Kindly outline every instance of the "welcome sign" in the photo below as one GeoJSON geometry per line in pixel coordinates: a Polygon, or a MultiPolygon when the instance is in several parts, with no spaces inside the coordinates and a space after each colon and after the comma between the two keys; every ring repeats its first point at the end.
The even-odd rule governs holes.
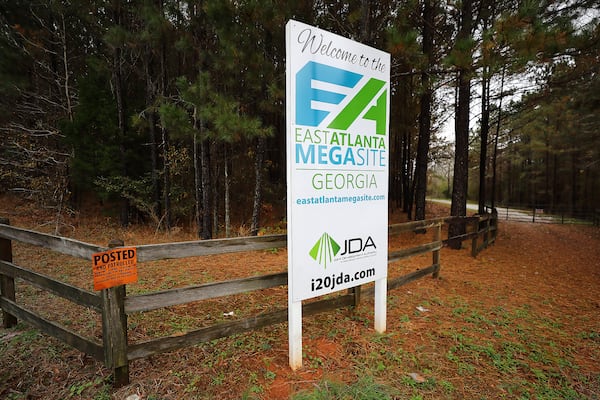
{"type": "Polygon", "coordinates": [[[390,62],[389,54],[317,28],[295,21],[289,21],[286,28],[287,52],[287,160],[288,182],[288,241],[289,289],[290,303],[387,278],[388,220],[388,198],[390,62]]]}

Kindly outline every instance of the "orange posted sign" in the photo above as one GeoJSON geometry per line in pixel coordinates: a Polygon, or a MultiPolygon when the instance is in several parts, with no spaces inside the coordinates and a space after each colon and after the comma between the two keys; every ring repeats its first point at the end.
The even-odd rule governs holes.
{"type": "Polygon", "coordinates": [[[120,285],[137,282],[137,253],[136,248],[131,247],[129,248],[118,248],[104,252],[92,254],[93,268],[93,272],[94,290],[101,290],[120,285]]]}

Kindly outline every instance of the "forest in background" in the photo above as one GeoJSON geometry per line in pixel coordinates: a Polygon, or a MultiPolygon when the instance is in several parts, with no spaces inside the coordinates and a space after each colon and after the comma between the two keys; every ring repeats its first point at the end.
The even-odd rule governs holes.
{"type": "Polygon", "coordinates": [[[231,235],[231,221],[246,224],[251,235],[259,232],[262,211],[285,208],[285,24],[291,17],[386,51],[392,54],[390,137],[390,207],[402,209],[412,219],[424,219],[426,194],[452,198],[451,215],[466,215],[466,199],[479,201],[480,207],[511,204],[583,212],[595,210],[600,200],[600,6],[596,0],[462,0],[347,1],[221,0],[81,0],[1,0],[0,5],[0,175],[0,192],[17,192],[56,210],[57,227],[63,214],[78,210],[89,196],[102,200],[124,226],[144,220],[166,230],[179,223],[193,226],[201,239],[231,235]],[[449,118],[454,121],[451,142],[442,136],[442,130],[449,118]]]}

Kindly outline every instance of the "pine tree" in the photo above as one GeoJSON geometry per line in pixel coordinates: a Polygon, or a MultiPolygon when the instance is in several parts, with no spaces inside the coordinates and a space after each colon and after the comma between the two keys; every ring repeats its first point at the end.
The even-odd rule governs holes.
{"type": "MultiPolygon", "coordinates": [[[[468,184],[469,140],[469,129],[471,94],[470,84],[473,71],[472,57],[473,53],[473,40],[472,36],[473,22],[473,4],[471,0],[464,0],[461,5],[459,29],[453,54],[457,69],[457,98],[455,124],[455,154],[452,193],[451,216],[466,216],[467,188],[468,184]]],[[[449,238],[464,234],[466,229],[464,224],[460,223],[450,224],[449,231],[449,238]]],[[[454,241],[449,245],[455,249],[461,247],[461,241],[454,241]]]]}
{"type": "Polygon", "coordinates": [[[431,70],[434,64],[434,51],[435,17],[437,10],[437,5],[435,1],[429,0],[423,0],[423,14],[422,47],[425,61],[421,75],[421,88],[419,122],[419,137],[416,161],[415,179],[416,183],[415,200],[415,220],[425,220],[425,201],[427,189],[427,175],[429,154],[429,150],[431,135],[431,128],[433,92],[431,74],[431,70]]]}

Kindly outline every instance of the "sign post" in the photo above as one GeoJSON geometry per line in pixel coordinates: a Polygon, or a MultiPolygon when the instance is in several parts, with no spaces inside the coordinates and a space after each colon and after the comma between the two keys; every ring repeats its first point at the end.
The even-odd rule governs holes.
{"type": "Polygon", "coordinates": [[[289,355],[291,369],[302,367],[302,301],[311,298],[375,281],[375,328],[379,333],[386,330],[386,295],[388,231],[388,193],[390,62],[389,54],[306,24],[290,20],[286,27],[287,166],[288,272],[289,355]]]}

